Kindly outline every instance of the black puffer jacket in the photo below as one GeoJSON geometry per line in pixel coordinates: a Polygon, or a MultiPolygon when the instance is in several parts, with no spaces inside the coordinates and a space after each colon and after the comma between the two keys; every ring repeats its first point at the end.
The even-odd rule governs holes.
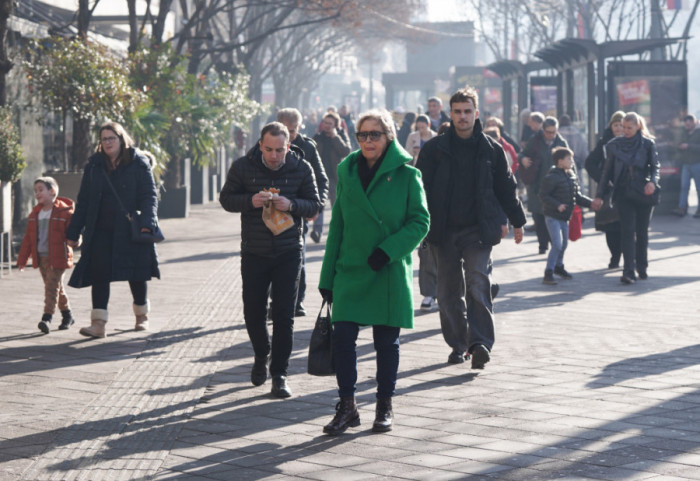
{"type": "Polygon", "coordinates": [[[312,139],[301,134],[298,134],[292,143],[301,149],[304,154],[304,159],[311,165],[313,170],[321,204],[322,207],[326,204],[328,197],[328,178],[318,152],[316,143],[312,139]]]}
{"type": "MultiPolygon", "coordinates": [[[[478,187],[477,200],[477,214],[480,231],[480,240],[482,244],[490,246],[498,244],[501,239],[501,228],[504,212],[514,227],[522,227],[526,222],[524,210],[516,194],[516,182],[507,162],[503,149],[497,142],[483,134],[481,123],[477,118],[473,135],[478,138],[475,166],[478,187]]],[[[457,135],[452,125],[447,134],[438,136],[426,142],[420,152],[416,167],[421,171],[431,217],[430,230],[427,237],[428,242],[440,245],[448,231],[448,204],[451,200],[452,178],[452,164],[459,160],[453,157],[450,146],[450,136],[457,135]]]]}
{"type": "Polygon", "coordinates": [[[283,166],[277,171],[270,170],[262,163],[262,152],[257,144],[245,156],[238,159],[231,165],[219,198],[220,203],[226,211],[241,213],[241,252],[269,257],[273,257],[290,250],[302,249],[302,218],[313,217],[319,210],[321,205],[311,165],[303,159],[303,152],[293,144],[287,155],[283,166]],[[262,219],[262,208],[254,208],[252,204],[252,196],[264,189],[273,187],[280,189],[280,195],[292,200],[295,207],[292,213],[296,226],[276,236],[267,228],[262,219]]]}
{"type": "Polygon", "coordinates": [[[583,207],[590,207],[592,199],[581,194],[576,175],[573,170],[568,172],[562,169],[553,166],[543,180],[541,185],[539,194],[543,209],[543,215],[557,219],[568,221],[571,217],[575,203],[576,204],[583,207]],[[560,213],[557,208],[562,204],[566,205],[566,209],[560,213]]]}

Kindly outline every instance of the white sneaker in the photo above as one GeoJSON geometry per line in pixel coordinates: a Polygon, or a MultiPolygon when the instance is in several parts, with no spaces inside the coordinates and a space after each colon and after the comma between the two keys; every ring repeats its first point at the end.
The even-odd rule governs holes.
{"type": "Polygon", "coordinates": [[[423,300],[420,307],[422,311],[428,311],[432,310],[435,300],[434,298],[430,296],[426,296],[423,300]]]}

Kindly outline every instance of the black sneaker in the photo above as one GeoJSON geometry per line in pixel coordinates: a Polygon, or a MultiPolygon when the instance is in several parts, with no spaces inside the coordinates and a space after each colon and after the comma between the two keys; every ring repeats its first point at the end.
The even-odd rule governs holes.
{"type": "Polygon", "coordinates": [[[490,362],[490,352],[484,345],[478,344],[472,349],[471,354],[472,357],[471,362],[472,362],[471,367],[473,369],[484,369],[486,363],[490,362]]]}
{"type": "Polygon", "coordinates": [[[636,281],[636,279],[632,277],[629,277],[625,275],[622,275],[620,279],[621,283],[623,284],[630,285],[635,283],[636,281]]]}
{"type": "Polygon", "coordinates": [[[320,233],[316,231],[312,230],[310,234],[310,236],[314,242],[315,243],[319,243],[321,239],[321,233],[320,233]]]}
{"type": "Polygon", "coordinates": [[[62,321],[58,328],[60,330],[65,330],[69,329],[69,327],[73,325],[75,321],[70,310],[65,310],[67,311],[61,311],[62,317],[62,321]]]}
{"type": "Polygon", "coordinates": [[[465,353],[462,352],[452,351],[450,355],[448,357],[448,363],[453,364],[460,364],[465,362],[465,353]]]}
{"type": "Polygon", "coordinates": [[[255,357],[253,367],[251,371],[251,383],[255,386],[259,386],[265,383],[267,376],[267,364],[270,357],[267,356],[263,358],[255,357]]]}
{"type": "Polygon", "coordinates": [[[299,303],[296,308],[295,311],[295,317],[302,317],[306,316],[307,313],[303,304],[301,303],[299,303]]]}
{"type": "Polygon", "coordinates": [[[50,314],[43,314],[42,318],[38,325],[38,328],[45,334],[49,334],[50,330],[50,324],[52,319],[52,315],[50,314]]]}
{"type": "Polygon", "coordinates": [[[500,290],[500,285],[497,283],[493,283],[491,286],[491,294],[492,300],[496,298],[500,290]]]}
{"type": "Polygon", "coordinates": [[[639,279],[643,280],[647,280],[648,279],[648,275],[646,271],[647,270],[640,270],[639,269],[638,274],[639,279]]]}
{"type": "Polygon", "coordinates": [[[572,277],[565,269],[563,265],[559,266],[555,266],[553,273],[565,279],[572,279],[572,277]]]}

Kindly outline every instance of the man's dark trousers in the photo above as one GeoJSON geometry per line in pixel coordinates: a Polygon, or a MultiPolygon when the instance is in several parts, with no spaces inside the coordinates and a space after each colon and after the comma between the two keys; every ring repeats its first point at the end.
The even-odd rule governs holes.
{"type": "Polygon", "coordinates": [[[243,252],[241,256],[242,287],[245,323],[256,357],[263,358],[270,354],[270,376],[286,375],[293,344],[293,334],[294,318],[302,255],[301,250],[291,250],[272,257],[266,257],[243,252]],[[267,309],[268,291],[271,286],[274,297],[271,315],[273,326],[273,332],[271,341],[267,328],[267,309]]]}

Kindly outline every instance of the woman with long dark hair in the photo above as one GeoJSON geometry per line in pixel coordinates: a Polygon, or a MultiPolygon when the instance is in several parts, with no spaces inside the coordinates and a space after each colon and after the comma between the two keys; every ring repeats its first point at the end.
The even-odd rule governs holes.
{"type": "Polygon", "coordinates": [[[136,319],[135,330],[148,330],[148,315],[150,306],[147,296],[147,281],[154,277],[160,277],[157,255],[154,244],[137,243],[132,240],[130,222],[124,212],[141,211],[141,232],[152,231],[157,225],[157,192],[149,160],[144,153],[134,148],[132,139],[119,123],[110,122],[100,126],[97,152],[89,158],[85,168],[77,200],[77,205],[66,235],[69,245],[77,247],[80,236],[84,238],[81,257],[70,278],[69,285],[78,288],[92,286],[91,326],[80,329],[80,334],[90,337],[105,338],[108,318],[107,307],[110,295],[110,283],[114,281],[128,281],[133,297],[133,310],[136,319]]]}

